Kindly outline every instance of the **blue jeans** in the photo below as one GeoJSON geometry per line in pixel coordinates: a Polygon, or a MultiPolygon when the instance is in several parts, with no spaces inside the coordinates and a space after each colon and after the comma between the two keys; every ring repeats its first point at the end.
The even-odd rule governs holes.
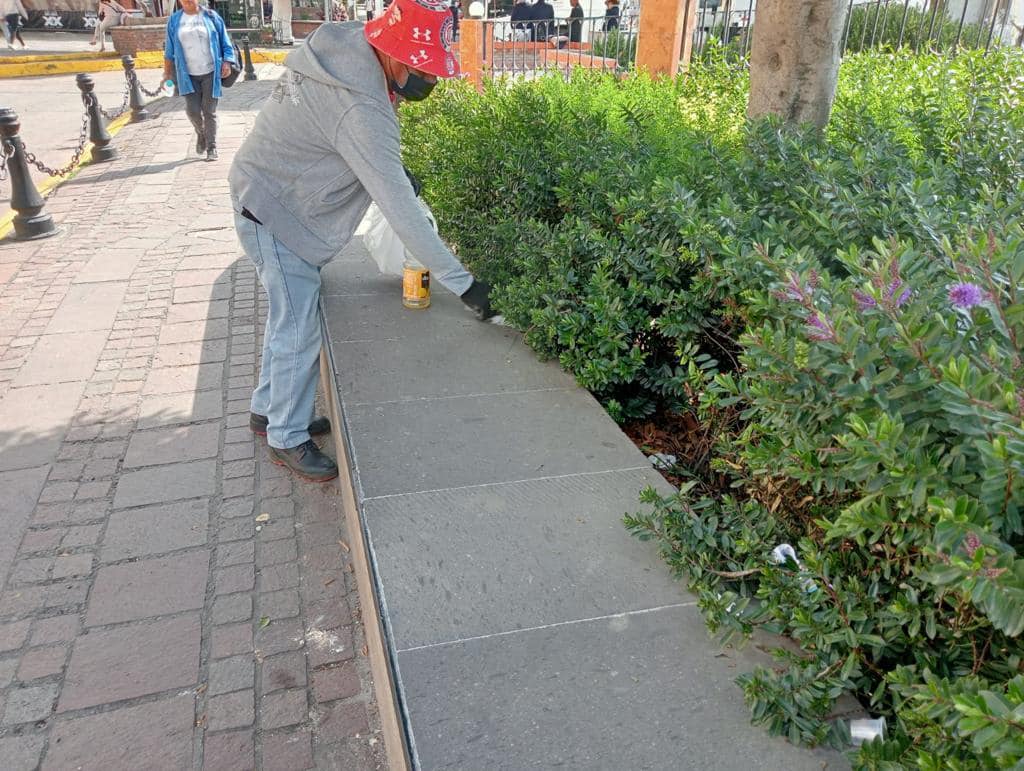
{"type": "Polygon", "coordinates": [[[269,307],[265,331],[259,380],[251,400],[251,411],[268,417],[267,443],[274,448],[293,448],[309,440],[308,426],[313,416],[321,346],[321,329],[318,309],[321,285],[320,269],[303,260],[280,243],[267,229],[235,212],[235,226],[242,248],[255,266],[259,279],[267,294],[269,307]]]}

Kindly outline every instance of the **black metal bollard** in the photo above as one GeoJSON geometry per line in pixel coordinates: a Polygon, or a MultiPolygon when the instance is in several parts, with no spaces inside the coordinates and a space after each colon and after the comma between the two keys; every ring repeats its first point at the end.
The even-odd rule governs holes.
{"type": "Polygon", "coordinates": [[[122,56],[122,63],[127,81],[130,89],[129,96],[129,105],[132,111],[131,122],[134,123],[145,120],[151,116],[145,108],[145,104],[135,68],[135,63],[133,57],[129,55],[122,56]]]}
{"type": "Polygon", "coordinates": [[[92,159],[94,163],[110,161],[118,157],[117,149],[110,145],[111,137],[106,127],[106,122],[101,112],[101,107],[97,98],[94,93],[94,82],[91,76],[87,74],[79,74],[76,78],[76,82],[82,94],[83,103],[86,105],[90,120],[89,138],[92,143],[92,159]]]}
{"type": "Polygon", "coordinates": [[[242,36],[242,40],[244,64],[244,69],[245,73],[244,78],[245,81],[257,80],[251,57],[249,36],[247,34],[242,36]]]}
{"type": "Polygon", "coordinates": [[[7,156],[6,163],[11,185],[11,207],[16,213],[13,221],[15,238],[20,240],[37,239],[54,235],[59,231],[50,214],[43,211],[44,200],[38,191],[30,176],[27,160],[19,137],[20,121],[16,112],[10,108],[0,108],[0,152],[7,156]]]}

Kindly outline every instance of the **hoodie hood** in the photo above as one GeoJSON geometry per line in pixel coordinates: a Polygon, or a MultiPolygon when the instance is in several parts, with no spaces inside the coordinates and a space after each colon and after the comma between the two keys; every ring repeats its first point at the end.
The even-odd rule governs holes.
{"type": "Polygon", "coordinates": [[[343,88],[354,94],[362,94],[376,99],[387,98],[387,85],[383,69],[374,50],[365,39],[362,22],[355,21],[340,23],[324,23],[305,39],[304,43],[285,58],[284,66],[293,71],[330,86],[343,88]]]}

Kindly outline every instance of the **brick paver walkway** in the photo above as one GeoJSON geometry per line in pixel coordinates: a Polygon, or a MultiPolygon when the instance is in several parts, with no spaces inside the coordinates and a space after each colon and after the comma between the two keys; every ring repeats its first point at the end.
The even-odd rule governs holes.
{"type": "Polygon", "coordinates": [[[265,459],[264,444],[248,432],[248,400],[257,369],[263,300],[252,266],[239,256],[227,200],[226,168],[271,84],[261,82],[233,88],[221,103],[221,161],[198,162],[180,99],[152,121],[124,129],[116,139],[122,159],[87,169],[60,189],[47,207],[65,228],[61,236],[29,244],[0,243],[0,654],[0,768],[17,769],[382,769],[384,755],[336,488],[296,483],[265,459]]]}

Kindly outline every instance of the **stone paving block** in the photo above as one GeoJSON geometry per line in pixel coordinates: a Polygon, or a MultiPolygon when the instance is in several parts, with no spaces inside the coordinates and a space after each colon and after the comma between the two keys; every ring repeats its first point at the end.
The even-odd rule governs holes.
{"type": "Polygon", "coordinates": [[[746,771],[753,768],[820,770],[829,754],[796,747],[752,724],[742,696],[732,680],[747,664],[742,653],[719,658],[696,607],[680,607],[655,612],[606,618],[401,652],[397,655],[414,737],[422,768],[508,768],[512,757],[516,768],[665,768],[666,758],[686,757],[686,768],[746,771]],[[539,714],[557,716],[557,730],[546,720],[538,719],[539,714]]]}
{"type": "Polygon", "coordinates": [[[251,726],[254,720],[254,694],[252,690],[248,690],[212,697],[208,700],[206,713],[207,717],[207,731],[215,731],[233,728],[241,728],[251,726]]]}
{"type": "Polygon", "coordinates": [[[51,528],[43,530],[29,530],[24,535],[19,553],[23,555],[34,553],[51,551],[60,544],[68,531],[64,528],[51,528]]]}
{"type": "Polygon", "coordinates": [[[243,654],[250,654],[253,650],[253,637],[251,624],[247,622],[218,626],[213,628],[212,633],[211,654],[212,658],[216,659],[243,654]]]}
{"type": "Polygon", "coordinates": [[[162,368],[154,368],[150,373],[143,388],[143,395],[182,393],[191,393],[205,390],[220,389],[222,381],[223,366],[217,362],[208,364],[194,364],[162,368]]]}
{"type": "Polygon", "coordinates": [[[160,554],[206,543],[209,514],[209,502],[203,499],[111,513],[100,553],[100,561],[109,562],[143,556],[160,554]]]}
{"type": "Polygon", "coordinates": [[[218,595],[252,591],[255,584],[254,567],[251,563],[218,569],[215,573],[215,590],[218,595]]]}
{"type": "Polygon", "coordinates": [[[385,402],[457,395],[497,393],[545,388],[574,388],[573,377],[562,370],[556,362],[539,363],[535,353],[522,343],[520,332],[492,325],[482,325],[475,334],[460,336],[439,336],[426,346],[417,338],[392,341],[366,341],[336,344],[333,348],[338,367],[336,380],[339,391],[347,404],[385,402]],[[406,376],[411,366],[415,369],[416,377],[406,376]]]}
{"type": "Polygon", "coordinates": [[[352,662],[346,662],[338,666],[317,671],[313,675],[315,696],[318,702],[324,702],[353,697],[360,693],[362,687],[359,674],[352,662]]]}
{"type": "Polygon", "coordinates": [[[222,543],[217,545],[217,567],[223,567],[229,565],[239,565],[245,562],[252,562],[255,554],[255,545],[250,541],[239,543],[222,543]]]}
{"type": "Polygon", "coordinates": [[[45,741],[45,736],[41,734],[24,734],[0,739],[0,756],[3,760],[5,771],[36,771],[45,741]]]}
{"type": "MultiPolygon", "coordinates": [[[[318,738],[324,742],[337,742],[369,732],[368,718],[365,705],[360,702],[334,702],[318,706],[320,718],[317,728],[318,738]]],[[[481,765],[474,768],[492,768],[493,766],[481,765]]],[[[424,768],[431,768],[435,766],[425,765],[424,768]]]]}
{"type": "Polygon", "coordinates": [[[212,285],[206,285],[176,288],[173,292],[173,304],[185,303],[206,302],[212,300],[223,300],[231,298],[231,288],[229,280],[212,285]]]}
{"type": "Polygon", "coordinates": [[[223,340],[206,340],[193,342],[162,345],[158,347],[153,363],[153,368],[175,367],[216,362],[223,362],[227,356],[227,343],[223,340]]]}
{"type": "Polygon", "coordinates": [[[298,566],[293,563],[268,566],[261,568],[258,575],[260,592],[275,592],[279,590],[295,587],[299,585],[299,575],[298,566]]]}
{"type": "MultiPolygon", "coordinates": [[[[254,771],[255,766],[253,730],[241,730],[207,735],[204,744],[203,771],[254,771]]],[[[291,769],[287,766],[270,766],[265,764],[265,768],[271,769],[276,768],[291,769]]]]}
{"type": "Polygon", "coordinates": [[[38,619],[34,623],[31,639],[31,645],[40,645],[50,643],[70,641],[77,636],[80,624],[78,614],[68,614],[42,619],[38,619]]]}
{"type": "Polygon", "coordinates": [[[57,697],[58,683],[50,683],[42,685],[15,688],[8,691],[3,717],[3,724],[7,726],[43,720],[50,716],[57,697]]]}
{"type": "Polygon", "coordinates": [[[27,620],[0,624],[0,653],[15,650],[21,647],[28,635],[31,622],[27,620]]]}
{"type": "MultiPolygon", "coordinates": [[[[218,537],[221,542],[237,540],[247,540],[252,538],[255,533],[255,525],[252,519],[240,518],[236,518],[223,521],[220,526],[218,537]]],[[[239,491],[241,495],[246,491],[239,491]]],[[[251,492],[251,487],[247,492],[251,492]]]]}
{"type": "Polygon", "coordinates": [[[25,682],[50,676],[62,672],[69,646],[65,644],[30,649],[23,655],[18,668],[17,675],[20,681],[25,682]]]}
{"type": "Polygon", "coordinates": [[[89,574],[92,568],[93,556],[90,554],[75,554],[77,555],[60,556],[55,559],[52,574],[52,578],[59,579],[75,576],[84,576],[89,574]]]}
{"type": "MultiPolygon", "coordinates": [[[[17,658],[8,658],[6,659],[0,659],[0,688],[6,688],[14,679],[19,662],[17,658]]],[[[3,701],[2,696],[0,698],[0,705],[3,701]]]]}
{"type": "Polygon", "coordinates": [[[195,685],[198,677],[200,646],[200,624],[198,615],[188,615],[99,631],[93,631],[75,641],[59,704],[59,711],[63,712],[195,685]]]}
{"type": "Polygon", "coordinates": [[[174,277],[173,287],[186,287],[209,286],[220,283],[230,283],[230,273],[225,273],[224,268],[190,269],[183,269],[179,268],[174,277]]]}
{"type": "Polygon", "coordinates": [[[128,281],[143,257],[143,251],[135,249],[126,250],[120,249],[105,249],[93,256],[84,267],[80,269],[73,280],[74,284],[91,284],[101,282],[128,281]]]}
{"type": "Polygon", "coordinates": [[[12,382],[13,387],[35,385],[47,385],[88,380],[93,373],[107,339],[107,330],[66,333],[49,335],[40,339],[12,382]]]}
{"type": "Polygon", "coordinates": [[[178,695],[166,699],[69,720],[58,721],[54,726],[45,762],[42,767],[44,771],[65,771],[70,768],[79,771],[113,771],[119,769],[158,769],[172,771],[192,769],[192,735],[195,718],[194,696],[178,695]]]}
{"type": "Polygon", "coordinates": [[[269,730],[286,727],[304,722],[308,719],[307,691],[303,689],[295,689],[271,693],[262,697],[259,702],[260,720],[261,728],[269,730]]]}
{"type": "Polygon", "coordinates": [[[295,539],[283,539],[270,542],[261,542],[259,545],[258,563],[261,567],[276,564],[290,562],[297,558],[297,547],[295,539]]]}
{"type": "Polygon", "coordinates": [[[213,623],[220,624],[244,621],[252,618],[252,597],[248,594],[236,594],[217,597],[213,603],[212,617],[213,623]]]}
{"type": "Polygon", "coordinates": [[[300,615],[300,604],[298,592],[293,589],[278,591],[259,595],[258,605],[260,617],[264,616],[274,619],[282,619],[300,615]]]}
{"type": "Polygon", "coordinates": [[[203,549],[167,557],[146,559],[136,562],[103,567],[97,572],[85,620],[85,626],[96,626],[203,608],[204,603],[209,559],[209,553],[203,549]]]}
{"type": "Polygon", "coordinates": [[[685,602],[693,599],[659,562],[655,548],[632,537],[622,526],[622,512],[641,510],[638,495],[649,484],[666,493],[670,488],[653,469],[565,477],[383,498],[364,502],[364,511],[382,581],[396,646],[401,648],[685,602]]]}
{"type": "Polygon", "coordinates": [[[46,581],[54,562],[52,558],[43,557],[20,560],[15,564],[9,580],[11,584],[37,583],[46,581]]]}
{"type": "MultiPolygon", "coordinates": [[[[0,471],[0,490],[3,490],[3,506],[0,506],[0,531],[7,533],[22,533],[32,517],[34,509],[45,484],[48,465],[23,471],[0,471]]],[[[14,559],[20,539],[16,536],[0,539],[0,575],[6,575],[14,559]]],[[[3,423],[2,408],[0,408],[0,425],[8,425],[3,423]]],[[[0,464],[6,455],[0,450],[0,464]]],[[[3,644],[3,635],[0,633],[0,649],[3,644]]]]}
{"type": "Polygon", "coordinates": [[[75,285],[70,288],[52,317],[46,329],[47,334],[84,331],[89,330],[110,330],[121,305],[127,284],[123,282],[110,282],[99,284],[75,285]]]}
{"type": "Polygon", "coordinates": [[[261,667],[261,682],[263,694],[271,693],[278,690],[298,688],[305,688],[307,684],[306,659],[304,652],[298,650],[278,654],[264,658],[261,667]]]}
{"type": "Polygon", "coordinates": [[[172,501],[200,496],[208,496],[214,493],[216,486],[216,460],[205,460],[144,469],[122,474],[118,482],[114,500],[114,508],[124,508],[172,501]]]}
{"type": "Polygon", "coordinates": [[[204,320],[167,324],[161,327],[159,341],[160,345],[224,338],[229,336],[228,319],[204,319],[204,320]]]}
{"type": "Polygon", "coordinates": [[[144,396],[141,402],[138,413],[138,428],[142,429],[222,418],[223,414],[222,396],[218,391],[206,390],[192,393],[182,393],[144,396]]]}
{"type": "Polygon", "coordinates": [[[243,655],[214,661],[210,664],[208,693],[212,696],[254,688],[254,662],[251,655],[247,656],[243,655]]]}
{"type": "Polygon", "coordinates": [[[83,393],[84,382],[48,384],[9,389],[0,402],[0,424],[5,428],[0,435],[0,471],[38,467],[55,459],[83,393]]]}
{"type": "Polygon", "coordinates": [[[350,660],[354,658],[355,654],[351,627],[325,628],[321,625],[313,624],[307,631],[305,636],[309,665],[315,668],[350,660]]]}
{"type": "Polygon", "coordinates": [[[256,649],[260,651],[265,656],[270,656],[287,651],[298,650],[305,646],[305,634],[301,621],[297,619],[289,619],[282,621],[274,621],[272,618],[267,626],[257,629],[255,640],[256,649]]]}
{"type": "Polygon", "coordinates": [[[430,401],[354,407],[348,410],[351,438],[358,448],[358,478],[364,497],[567,475],[582,472],[649,467],[649,462],[597,405],[587,392],[575,390],[459,397],[444,400],[445,410],[432,410],[430,401]]]}
{"type": "Polygon", "coordinates": [[[221,426],[219,422],[137,431],[131,436],[127,452],[122,467],[127,468],[198,460],[217,456],[221,426]]]}
{"type": "Polygon", "coordinates": [[[185,303],[176,303],[171,305],[167,313],[166,324],[173,324],[192,321],[205,321],[209,319],[215,319],[226,318],[229,313],[229,300],[219,300],[210,302],[205,301],[185,303]]]}
{"type": "MultiPolygon", "coordinates": [[[[295,730],[270,733],[262,735],[262,755],[265,769],[287,769],[291,771],[302,771],[313,767],[313,760],[311,735],[308,729],[295,730]]],[[[334,768],[345,768],[342,766],[334,766],[334,768]]]]}

